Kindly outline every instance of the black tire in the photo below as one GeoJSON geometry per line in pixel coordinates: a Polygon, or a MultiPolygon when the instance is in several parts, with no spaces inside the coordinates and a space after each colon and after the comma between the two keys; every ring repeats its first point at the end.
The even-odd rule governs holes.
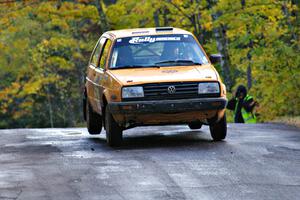
{"type": "Polygon", "coordinates": [[[100,134],[102,129],[102,118],[99,114],[94,112],[88,100],[86,100],[85,102],[86,112],[85,110],[86,117],[86,121],[87,127],[89,134],[93,135],[98,134],[100,134]]]}
{"type": "Polygon", "coordinates": [[[86,121],[86,97],[83,97],[83,102],[82,106],[83,116],[84,121],[86,121]]]}
{"type": "Polygon", "coordinates": [[[225,139],[227,132],[227,126],[226,115],[224,114],[223,118],[219,119],[221,120],[217,122],[212,124],[209,126],[210,128],[211,135],[214,141],[220,141],[224,139],[225,139]]]}
{"type": "Polygon", "coordinates": [[[109,110],[108,106],[106,106],[105,113],[105,118],[106,136],[107,142],[109,146],[114,147],[120,146],[122,143],[123,138],[122,137],[122,129],[117,123],[114,119],[112,115],[109,110]]]}
{"type": "Polygon", "coordinates": [[[202,125],[202,123],[198,122],[193,122],[188,124],[189,128],[193,130],[197,129],[201,129],[202,125]]]}

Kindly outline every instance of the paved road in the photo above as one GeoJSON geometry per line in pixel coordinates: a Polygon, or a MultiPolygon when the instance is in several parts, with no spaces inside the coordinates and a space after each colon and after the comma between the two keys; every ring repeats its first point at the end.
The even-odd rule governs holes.
{"type": "Polygon", "coordinates": [[[54,129],[28,129],[0,130],[0,199],[13,199],[32,200],[53,199],[57,200],[74,199],[85,199],[89,200],[98,199],[112,200],[125,199],[132,200],[139,199],[143,200],[152,199],[247,199],[279,199],[300,199],[300,129],[281,125],[268,124],[248,125],[239,125],[229,124],[229,133],[226,142],[212,142],[207,126],[198,131],[191,131],[185,126],[148,127],[132,129],[125,132],[124,147],[117,149],[112,149],[106,145],[105,134],[98,136],[89,136],[84,128],[54,129]]]}

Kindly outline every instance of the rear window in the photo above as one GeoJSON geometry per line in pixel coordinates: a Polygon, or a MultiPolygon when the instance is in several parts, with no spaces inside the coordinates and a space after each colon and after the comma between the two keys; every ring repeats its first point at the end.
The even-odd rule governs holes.
{"type": "MultiPolygon", "coordinates": [[[[183,34],[173,34],[171,35],[139,36],[133,37],[121,38],[116,40],[111,56],[110,63],[110,68],[133,67],[140,67],[155,66],[159,63],[169,61],[189,61],[192,63],[204,64],[209,63],[204,53],[198,44],[195,40],[191,35],[183,34]]],[[[176,65],[181,63],[171,63],[168,65],[176,65]]],[[[185,65],[189,65],[186,62],[185,65]]]]}

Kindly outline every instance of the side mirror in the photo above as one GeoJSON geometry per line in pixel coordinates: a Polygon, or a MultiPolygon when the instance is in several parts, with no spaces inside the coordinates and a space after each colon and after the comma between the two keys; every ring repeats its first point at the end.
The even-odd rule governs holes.
{"type": "Polygon", "coordinates": [[[212,64],[215,64],[221,62],[222,56],[221,54],[211,54],[209,57],[210,60],[212,64]]]}

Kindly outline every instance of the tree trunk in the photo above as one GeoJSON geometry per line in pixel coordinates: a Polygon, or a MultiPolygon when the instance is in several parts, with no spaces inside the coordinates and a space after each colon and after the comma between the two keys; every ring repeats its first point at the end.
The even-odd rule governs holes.
{"type": "MultiPolygon", "coordinates": [[[[247,45],[249,48],[249,50],[247,54],[247,58],[249,63],[248,62],[247,71],[247,86],[248,90],[250,90],[252,86],[252,57],[251,53],[253,49],[253,42],[251,38],[248,45],[247,45]]],[[[247,27],[247,34],[251,34],[248,24],[247,27]]]]}
{"type": "MultiPolygon", "coordinates": [[[[228,49],[228,40],[226,36],[226,26],[222,25],[221,26],[213,28],[213,34],[216,41],[218,51],[222,56],[220,65],[221,67],[221,73],[224,78],[224,81],[229,92],[231,90],[233,86],[233,81],[230,70],[230,66],[231,66],[228,49]]],[[[213,22],[216,21],[220,14],[221,13],[215,13],[211,15],[212,17],[213,22]]],[[[212,7],[215,2],[214,0],[207,0],[208,8],[209,9],[212,7]]]]}
{"type": "Polygon", "coordinates": [[[251,61],[250,61],[247,68],[247,86],[248,90],[250,90],[252,86],[252,66],[250,65],[252,65],[251,61]]]}
{"type": "MultiPolygon", "coordinates": [[[[290,12],[288,9],[288,7],[287,2],[283,2],[282,5],[282,11],[286,19],[287,23],[288,26],[291,33],[291,39],[297,41],[298,41],[298,35],[296,34],[297,24],[294,24],[292,23],[290,18],[293,16],[294,17],[297,19],[298,13],[294,11],[290,12]]],[[[297,5],[296,3],[292,1],[293,2],[291,2],[293,6],[297,5]]],[[[295,19],[296,23],[300,23],[296,20],[295,19]]]]}
{"type": "Polygon", "coordinates": [[[48,106],[49,117],[51,128],[55,127],[54,126],[53,119],[53,112],[51,100],[49,92],[49,86],[46,86],[45,90],[46,89],[47,100],[48,106]]]}
{"type": "MultiPolygon", "coordinates": [[[[224,81],[229,91],[231,91],[231,89],[233,86],[233,81],[231,76],[230,67],[230,61],[228,49],[228,41],[226,37],[226,27],[222,26],[220,26],[218,27],[213,29],[214,36],[216,40],[217,46],[217,48],[219,52],[222,56],[221,63],[220,62],[221,68],[221,72],[224,78],[224,81]]],[[[216,20],[216,18],[213,19],[216,20]]]]}
{"type": "MultiPolygon", "coordinates": [[[[247,54],[248,63],[247,70],[247,86],[248,90],[250,90],[252,86],[252,57],[251,53],[253,49],[253,41],[251,38],[247,46],[249,47],[249,50],[247,54]]],[[[248,24],[246,24],[246,31],[248,35],[251,35],[251,29],[250,29],[248,24]]],[[[241,5],[243,10],[244,9],[246,5],[246,1],[245,0],[241,0],[241,5]]]]}
{"type": "Polygon", "coordinates": [[[164,6],[162,9],[164,10],[162,10],[163,16],[163,26],[167,26],[165,27],[169,26],[169,22],[168,15],[170,13],[168,9],[164,6]]]}
{"type": "MultiPolygon", "coordinates": [[[[196,31],[197,37],[201,44],[202,46],[205,42],[204,37],[205,34],[200,22],[201,18],[201,12],[198,8],[197,10],[197,14],[196,12],[193,17],[194,17],[195,21],[195,26],[194,26],[196,31]]],[[[197,5],[201,3],[200,2],[199,0],[195,0],[195,2],[197,5]]]]}
{"type": "Polygon", "coordinates": [[[159,10],[157,10],[153,13],[153,17],[155,24],[156,27],[160,27],[159,16],[159,10]]]}
{"type": "Polygon", "coordinates": [[[62,0],[58,0],[56,4],[57,11],[58,10],[60,9],[62,4],[62,0]]]}
{"type": "Polygon", "coordinates": [[[99,19],[100,17],[100,22],[101,32],[103,33],[109,30],[110,29],[105,13],[104,13],[102,5],[101,0],[95,0],[94,4],[96,7],[98,11],[99,19]]]}

